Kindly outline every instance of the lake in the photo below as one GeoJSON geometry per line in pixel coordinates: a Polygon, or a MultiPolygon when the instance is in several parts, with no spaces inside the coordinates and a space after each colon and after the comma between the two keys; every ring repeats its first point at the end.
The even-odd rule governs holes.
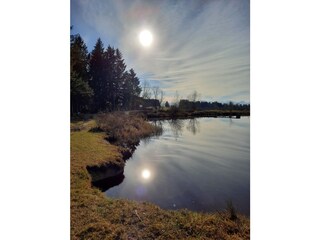
{"type": "Polygon", "coordinates": [[[106,190],[105,193],[108,197],[130,199],[140,201],[146,201],[154,203],[165,209],[177,209],[186,208],[193,211],[210,212],[226,209],[226,202],[231,200],[237,210],[246,215],[250,215],[250,117],[243,117],[239,119],[221,118],[201,118],[182,120],[171,120],[159,121],[155,123],[163,127],[164,134],[141,141],[131,158],[127,160],[123,176],[116,178],[113,185],[118,184],[106,190]]]}

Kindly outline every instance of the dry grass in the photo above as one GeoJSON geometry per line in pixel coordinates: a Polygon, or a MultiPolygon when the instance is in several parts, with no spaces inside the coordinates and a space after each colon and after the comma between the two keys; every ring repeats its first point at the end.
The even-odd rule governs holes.
{"type": "Polygon", "coordinates": [[[104,140],[105,134],[89,132],[85,129],[77,132],[71,132],[71,239],[149,239],[249,239],[250,231],[250,224],[249,219],[243,216],[239,215],[237,219],[232,221],[227,213],[204,214],[184,210],[180,211],[172,211],[164,210],[155,205],[150,203],[111,199],[107,197],[97,189],[92,188],[90,176],[86,169],[86,166],[100,165],[107,163],[124,164],[119,153],[119,148],[110,144],[104,140]]]}
{"type": "Polygon", "coordinates": [[[147,137],[151,135],[159,134],[162,130],[158,127],[148,123],[142,117],[126,114],[122,112],[114,112],[116,113],[97,115],[97,127],[101,130],[107,133],[107,139],[114,144],[122,146],[133,145],[137,144],[141,138],[147,137]]]}
{"type": "Polygon", "coordinates": [[[95,120],[90,120],[88,121],[81,121],[71,122],[70,124],[70,128],[71,132],[73,132],[87,130],[94,128],[97,126],[95,120]]]}

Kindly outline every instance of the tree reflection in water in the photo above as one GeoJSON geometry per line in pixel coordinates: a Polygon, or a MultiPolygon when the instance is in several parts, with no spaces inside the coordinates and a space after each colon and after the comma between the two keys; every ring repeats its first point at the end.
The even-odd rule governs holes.
{"type": "Polygon", "coordinates": [[[200,122],[195,118],[189,120],[186,128],[194,135],[195,135],[200,132],[200,122]]]}
{"type": "Polygon", "coordinates": [[[168,120],[169,125],[173,134],[174,138],[177,140],[182,134],[183,129],[184,125],[184,120],[178,119],[171,119],[173,120],[168,120]]]}
{"type": "Polygon", "coordinates": [[[186,127],[186,129],[194,135],[195,135],[200,132],[200,122],[195,118],[193,118],[188,120],[178,119],[169,120],[168,122],[174,137],[176,140],[181,136],[184,129],[185,124],[187,124],[186,127]]]}

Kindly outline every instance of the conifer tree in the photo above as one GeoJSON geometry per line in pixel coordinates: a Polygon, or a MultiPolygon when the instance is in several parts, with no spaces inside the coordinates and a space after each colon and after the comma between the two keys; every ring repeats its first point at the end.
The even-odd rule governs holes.
{"type": "Polygon", "coordinates": [[[124,95],[123,91],[124,91],[123,87],[124,83],[124,75],[126,67],[125,62],[124,64],[124,59],[122,59],[122,55],[118,48],[115,51],[115,61],[114,68],[115,66],[114,73],[114,84],[113,103],[113,109],[118,109],[122,106],[123,106],[124,95]]]}
{"type": "Polygon", "coordinates": [[[106,72],[104,56],[104,49],[103,44],[100,38],[99,38],[96,43],[93,50],[92,51],[90,56],[89,67],[89,71],[91,79],[90,80],[90,85],[94,92],[94,96],[92,108],[93,111],[96,112],[103,110],[106,108],[106,101],[104,101],[103,97],[106,91],[107,91],[105,82],[106,80],[106,72]]]}
{"type": "Polygon", "coordinates": [[[133,69],[132,68],[128,71],[130,72],[125,72],[124,77],[124,83],[123,87],[124,91],[123,90],[124,96],[124,105],[127,109],[131,109],[135,104],[135,101],[139,96],[141,92],[141,87],[138,85],[140,84],[139,79],[133,69]]]}
{"type": "Polygon", "coordinates": [[[93,95],[93,90],[89,87],[88,82],[89,78],[88,69],[88,53],[87,48],[85,44],[80,35],[71,35],[71,47],[70,54],[71,52],[70,61],[70,81],[71,113],[73,114],[75,113],[87,111],[88,109],[91,98],[93,95]]]}

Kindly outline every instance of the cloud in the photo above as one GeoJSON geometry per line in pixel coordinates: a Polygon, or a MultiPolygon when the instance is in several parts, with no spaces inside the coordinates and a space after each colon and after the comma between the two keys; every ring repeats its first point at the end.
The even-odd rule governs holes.
{"type": "Polygon", "coordinates": [[[113,45],[121,50],[129,68],[133,67],[141,79],[147,79],[163,88],[168,97],[172,97],[177,89],[182,96],[186,96],[195,89],[208,99],[219,100],[228,98],[233,101],[249,101],[250,83],[250,37],[249,0],[242,0],[182,1],[120,1],[76,0],[71,2],[72,25],[79,25],[79,33],[88,37],[87,31],[95,32],[92,35],[95,39],[90,39],[91,43],[95,42],[98,33],[104,43],[113,45]],[[143,48],[138,41],[138,35],[142,29],[149,29],[154,35],[153,45],[147,49],[143,48]]]}

